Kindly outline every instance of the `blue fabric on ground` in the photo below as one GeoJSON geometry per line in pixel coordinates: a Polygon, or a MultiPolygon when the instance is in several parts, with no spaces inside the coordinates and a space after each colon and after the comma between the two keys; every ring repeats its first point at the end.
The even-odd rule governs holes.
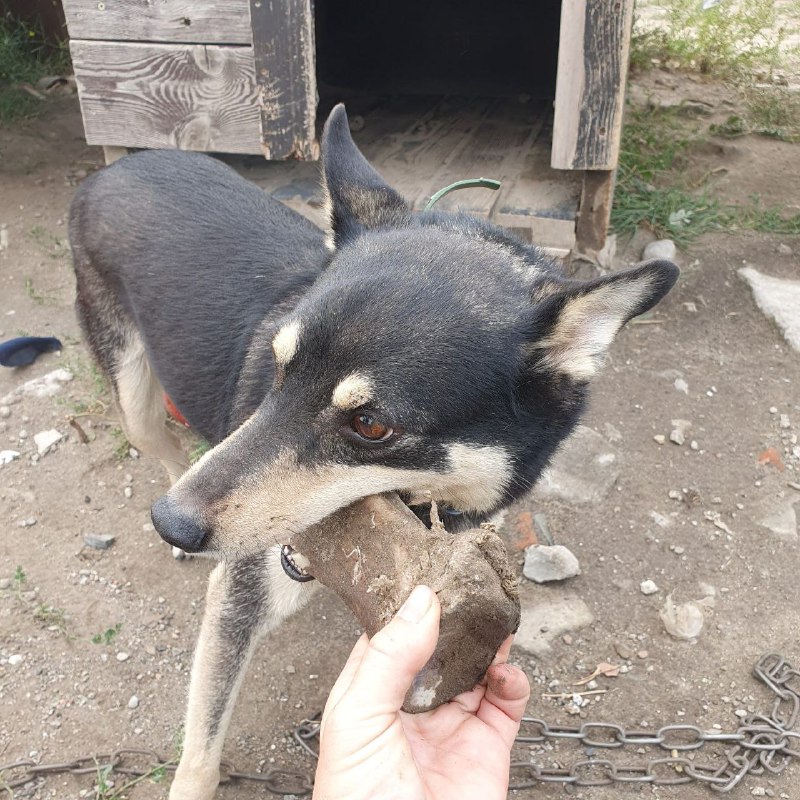
{"type": "Polygon", "coordinates": [[[62,349],[62,344],[56,337],[20,337],[0,343],[0,365],[8,367],[17,367],[30,365],[43,353],[58,351],[62,349]]]}

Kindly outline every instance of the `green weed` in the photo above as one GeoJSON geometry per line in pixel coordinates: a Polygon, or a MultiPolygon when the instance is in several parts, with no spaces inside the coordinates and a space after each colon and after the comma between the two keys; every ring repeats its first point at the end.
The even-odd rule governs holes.
{"type": "Polygon", "coordinates": [[[64,45],[54,48],[45,43],[40,25],[28,25],[14,17],[9,11],[0,15],[0,125],[21,118],[33,115],[39,111],[43,103],[20,87],[21,84],[35,84],[38,79],[49,74],[63,74],[71,71],[68,46],[64,45]]]}
{"type": "Polygon", "coordinates": [[[92,643],[100,645],[111,645],[122,628],[122,623],[116,623],[114,627],[108,628],[102,632],[94,635],[91,639],[92,643]]]}
{"type": "Polygon", "coordinates": [[[800,142],[800,94],[781,86],[749,87],[742,90],[743,110],[740,114],[732,115],[723,123],[712,127],[711,131],[717,135],[733,138],[749,134],[754,134],[771,137],[790,142],[800,142]]]}
{"type": "MultiPolygon", "coordinates": [[[[648,68],[655,62],[666,63],[670,66],[728,78],[746,76],[756,69],[771,73],[780,64],[786,49],[787,29],[779,23],[781,6],[778,0],[739,0],[735,3],[725,2],[704,9],[701,0],[669,0],[661,5],[661,18],[652,24],[642,13],[637,12],[631,44],[631,63],[634,68],[648,68]]],[[[788,7],[781,10],[787,19],[796,18],[800,7],[798,0],[791,0],[788,7]]]]}

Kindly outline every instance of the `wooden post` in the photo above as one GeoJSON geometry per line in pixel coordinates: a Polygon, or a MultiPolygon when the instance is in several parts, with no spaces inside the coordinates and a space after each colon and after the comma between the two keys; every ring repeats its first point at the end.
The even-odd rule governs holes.
{"type": "Polygon", "coordinates": [[[262,150],[266,159],[315,159],[319,157],[319,147],[315,132],[317,97],[313,13],[310,0],[251,0],[250,9],[256,76],[259,93],[262,150]]]}
{"type": "Polygon", "coordinates": [[[560,33],[551,165],[557,169],[612,170],[616,167],[619,151],[633,12],[633,0],[563,0],[560,33]]]}
{"type": "Polygon", "coordinates": [[[613,199],[615,176],[615,170],[607,171],[585,171],[576,228],[576,251],[583,254],[600,253],[605,244],[613,199]]]}

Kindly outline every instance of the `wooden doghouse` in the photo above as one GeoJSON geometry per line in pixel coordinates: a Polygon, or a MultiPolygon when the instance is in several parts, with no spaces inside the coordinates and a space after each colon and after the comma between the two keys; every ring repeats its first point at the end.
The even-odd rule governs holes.
{"type": "MultiPolygon", "coordinates": [[[[130,148],[179,148],[223,153],[260,154],[271,160],[316,160],[319,127],[331,105],[342,98],[347,103],[356,141],[386,179],[419,208],[437,189],[458,179],[483,176],[504,181],[500,192],[471,188],[443,198],[440,208],[459,207],[485,215],[539,243],[561,250],[599,251],[605,242],[619,145],[633,0],[546,0],[489,4],[481,0],[406,0],[400,4],[359,0],[138,0],[63,0],[87,141],[105,147],[108,161],[130,148]]],[[[299,172],[296,163],[269,171],[268,187],[290,198],[299,172]]]]}

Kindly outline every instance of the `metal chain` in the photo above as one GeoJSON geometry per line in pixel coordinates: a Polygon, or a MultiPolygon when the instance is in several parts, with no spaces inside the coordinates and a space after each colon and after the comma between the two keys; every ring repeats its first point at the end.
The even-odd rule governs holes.
{"type": "MultiPolygon", "coordinates": [[[[730,733],[706,732],[694,725],[674,724],[651,730],[629,729],[613,723],[587,722],[578,727],[551,725],[539,718],[525,717],[517,742],[531,744],[567,739],[590,748],[613,750],[629,746],[655,746],[669,752],[669,756],[650,759],[635,765],[620,765],[604,758],[588,758],[575,761],[569,768],[546,768],[527,762],[512,762],[510,791],[531,788],[540,783],[556,783],[581,787],[607,786],[616,783],[637,783],[658,786],[673,786],[698,781],[719,792],[730,792],[746,775],[781,774],[792,758],[800,758],[800,733],[796,730],[800,709],[800,672],[779,654],[766,654],[756,663],[753,673],[776,695],[769,715],[749,714],[736,731],[730,733]],[[716,764],[700,764],[680,754],[699,749],[708,743],[731,744],[722,761],[716,764]]],[[[29,758],[0,766],[0,789],[11,790],[36,778],[55,773],[85,774],[113,772],[135,778],[175,771],[175,763],[148,749],[124,748],[111,753],[84,756],[65,763],[39,764],[29,758]],[[146,757],[144,766],[133,765],[133,757],[146,757]],[[6,778],[5,772],[17,774],[6,778]]],[[[313,776],[307,772],[273,768],[261,773],[243,773],[224,761],[220,766],[222,784],[243,781],[259,782],[272,794],[303,796],[313,792],[313,776]]],[[[295,741],[314,759],[318,754],[309,743],[319,736],[320,714],[299,724],[293,733],[295,741]]]]}
{"type": "Polygon", "coordinates": [[[800,672],[779,654],[766,654],[755,664],[754,675],[776,694],[770,715],[749,714],[736,731],[731,733],[706,732],[694,725],[682,724],[668,725],[655,730],[630,730],[613,723],[586,722],[579,727],[551,726],[539,718],[523,717],[522,732],[516,739],[521,743],[542,743],[546,741],[567,740],[596,749],[613,750],[628,746],[655,746],[669,752],[670,756],[651,759],[635,765],[619,765],[605,758],[589,758],[576,761],[569,768],[546,768],[527,762],[512,762],[511,775],[519,780],[510,784],[511,791],[531,788],[540,783],[570,784],[577,787],[605,786],[615,783],[636,783],[664,786],[682,785],[696,780],[721,793],[729,792],[747,775],[780,774],[792,758],[800,758],[800,733],[796,729],[800,708],[800,672]],[[681,754],[699,749],[708,743],[726,743],[732,745],[718,764],[700,764],[681,754]]]}

